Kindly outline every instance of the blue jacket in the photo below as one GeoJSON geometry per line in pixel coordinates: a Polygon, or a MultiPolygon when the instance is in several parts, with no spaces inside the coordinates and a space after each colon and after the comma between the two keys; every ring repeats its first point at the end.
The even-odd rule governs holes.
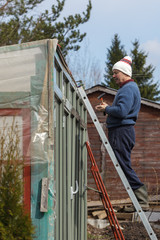
{"type": "Polygon", "coordinates": [[[118,90],[113,102],[112,106],[107,106],[105,110],[108,115],[107,120],[107,126],[108,128],[121,126],[124,125],[128,125],[132,124],[134,125],[137,119],[141,104],[141,98],[139,89],[136,83],[132,81],[125,83],[119,90],[118,90]]]}

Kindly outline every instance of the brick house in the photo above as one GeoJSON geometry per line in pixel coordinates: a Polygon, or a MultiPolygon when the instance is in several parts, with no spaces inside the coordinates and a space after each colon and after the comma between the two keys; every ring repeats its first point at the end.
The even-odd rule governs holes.
{"type": "MultiPolygon", "coordinates": [[[[160,194],[160,136],[159,138],[160,130],[160,104],[146,99],[141,99],[141,107],[138,119],[135,126],[136,138],[136,143],[134,148],[132,151],[132,166],[135,171],[142,182],[146,184],[148,191],[149,195],[156,195],[160,194]]],[[[107,152],[105,151],[100,139],[99,135],[91,119],[88,114],[88,134],[93,154],[95,158],[100,171],[108,193],[110,195],[110,199],[121,199],[128,198],[128,195],[117,173],[107,152]]],[[[103,93],[105,93],[103,98],[107,103],[111,105],[113,101],[116,91],[112,89],[104,87],[100,85],[97,85],[85,91],[94,109],[96,105],[101,102],[96,98],[103,93]]],[[[88,181],[87,186],[96,189],[96,186],[90,168],[90,161],[88,157],[88,181]]],[[[107,136],[106,120],[106,116],[104,116],[102,112],[96,112],[97,116],[105,131],[107,136]]],[[[99,200],[99,195],[95,192],[89,189],[88,194],[88,200],[99,200]]]]}

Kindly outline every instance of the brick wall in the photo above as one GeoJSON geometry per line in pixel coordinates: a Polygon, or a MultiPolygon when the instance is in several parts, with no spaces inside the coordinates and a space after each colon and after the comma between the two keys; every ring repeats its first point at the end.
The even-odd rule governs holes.
{"type": "MultiPolygon", "coordinates": [[[[150,107],[142,103],[141,108],[137,122],[135,126],[136,138],[136,143],[134,148],[132,152],[132,166],[135,171],[142,182],[146,184],[148,188],[149,195],[153,195],[160,194],[160,136],[159,138],[160,130],[160,110],[156,108],[150,107]]],[[[106,152],[104,152],[99,135],[88,114],[88,130],[89,140],[91,145],[92,151],[96,161],[107,190],[108,194],[110,195],[110,199],[119,199],[128,198],[128,195],[114,167],[110,158],[106,152]]],[[[103,92],[97,91],[87,95],[94,109],[96,105],[101,102],[96,98],[103,92]]],[[[88,186],[97,189],[90,169],[91,165],[88,156],[88,186]]],[[[97,115],[100,122],[104,128],[107,136],[107,130],[105,126],[106,116],[104,116],[102,112],[97,112],[95,111],[97,115]]],[[[91,190],[88,190],[88,200],[99,200],[99,194],[91,190]]],[[[112,104],[115,95],[109,94],[105,94],[104,99],[108,104],[112,104]]]]}

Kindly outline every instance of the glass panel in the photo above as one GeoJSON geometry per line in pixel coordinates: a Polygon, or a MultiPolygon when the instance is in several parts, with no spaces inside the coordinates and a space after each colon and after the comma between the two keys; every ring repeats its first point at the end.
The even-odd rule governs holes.
{"type": "Polygon", "coordinates": [[[56,82],[57,86],[61,89],[61,84],[62,86],[61,79],[61,69],[56,60],[55,62],[55,69],[56,73],[55,78],[56,76],[56,82]]]}
{"type": "MultiPolygon", "coordinates": [[[[20,116],[0,116],[0,146],[1,144],[0,151],[0,155],[2,160],[7,160],[8,158],[8,156],[7,151],[12,148],[13,149],[14,147],[15,151],[12,154],[20,156],[22,161],[23,152],[23,148],[22,144],[23,138],[22,140],[23,132],[23,126],[22,117],[20,116]]],[[[21,159],[16,159],[19,160],[21,159]]]]}

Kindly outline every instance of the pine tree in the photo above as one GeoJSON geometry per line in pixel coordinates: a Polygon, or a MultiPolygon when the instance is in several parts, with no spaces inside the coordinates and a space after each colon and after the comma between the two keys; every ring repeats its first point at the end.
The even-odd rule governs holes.
{"type": "Polygon", "coordinates": [[[21,176],[23,172],[23,161],[21,155],[20,157],[18,128],[14,121],[13,125],[9,128],[6,123],[1,129],[0,134],[0,143],[1,147],[0,152],[1,159],[0,160],[0,240],[33,240],[34,228],[32,224],[30,217],[25,213],[22,199],[23,193],[23,182],[21,176]]]}
{"type": "Polygon", "coordinates": [[[76,51],[80,48],[79,42],[83,40],[87,33],[80,33],[79,26],[83,24],[89,20],[92,6],[91,4],[91,0],[87,0],[89,1],[85,12],[81,13],[83,15],[77,14],[66,17],[61,21],[57,21],[62,12],[65,4],[65,0],[56,0],[56,4],[52,5],[51,10],[45,10],[37,16],[34,14],[34,10],[38,8],[45,0],[10,0],[7,5],[1,3],[0,8],[0,46],[20,43],[34,41],[36,40],[57,38],[62,49],[63,54],[66,55],[68,51],[72,49],[76,51]]]}
{"type": "MultiPolygon", "coordinates": [[[[132,77],[135,81],[140,89],[141,97],[151,100],[155,101],[159,101],[160,99],[160,95],[159,84],[153,80],[153,74],[155,69],[151,64],[147,66],[146,63],[148,55],[143,51],[139,49],[139,43],[136,39],[132,44],[133,44],[133,49],[130,54],[132,58],[132,68],[133,72],[132,77]]],[[[112,76],[113,75],[112,68],[115,63],[121,59],[126,55],[127,55],[121,42],[117,34],[115,34],[111,47],[107,50],[107,58],[104,79],[103,85],[109,87],[116,89],[120,88],[116,85],[116,84],[112,76]]]]}
{"type": "Polygon", "coordinates": [[[105,86],[110,87],[116,89],[118,89],[118,87],[114,80],[112,76],[113,75],[112,68],[114,64],[125,56],[126,54],[125,50],[123,45],[121,45],[121,42],[117,33],[116,35],[115,33],[114,38],[112,41],[112,44],[110,48],[107,49],[107,58],[105,70],[104,79],[105,82],[101,83],[105,86]]]}
{"type": "Polygon", "coordinates": [[[136,39],[133,43],[133,49],[131,52],[132,61],[132,65],[133,75],[132,73],[133,78],[138,85],[141,93],[141,97],[146,98],[151,100],[156,101],[160,100],[160,98],[159,93],[160,95],[159,84],[153,81],[153,73],[155,69],[151,64],[147,66],[146,65],[146,60],[148,55],[143,51],[141,50],[139,50],[139,41],[137,40],[136,39]]]}

